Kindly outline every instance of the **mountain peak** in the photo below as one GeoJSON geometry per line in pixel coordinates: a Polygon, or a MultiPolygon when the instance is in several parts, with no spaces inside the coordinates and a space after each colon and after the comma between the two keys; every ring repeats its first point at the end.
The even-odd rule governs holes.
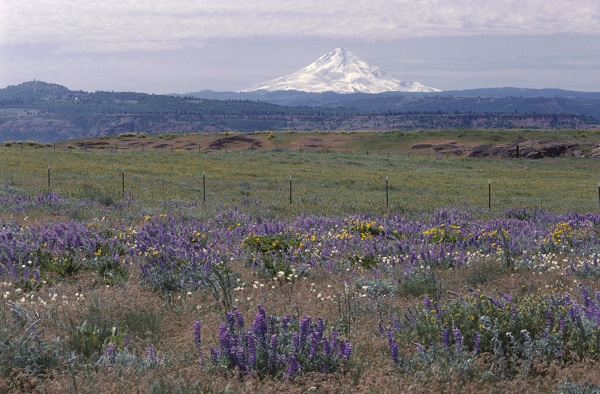
{"type": "Polygon", "coordinates": [[[250,87],[247,91],[264,90],[270,91],[293,90],[309,92],[325,92],[330,91],[338,93],[379,93],[389,91],[414,92],[433,92],[441,90],[425,86],[415,81],[404,82],[397,79],[375,66],[370,65],[345,48],[340,47],[322,56],[313,63],[294,73],[250,87]]]}

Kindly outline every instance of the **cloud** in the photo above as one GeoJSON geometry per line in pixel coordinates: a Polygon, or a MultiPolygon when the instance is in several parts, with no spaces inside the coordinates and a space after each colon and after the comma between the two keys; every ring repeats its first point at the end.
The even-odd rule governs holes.
{"type": "Polygon", "coordinates": [[[317,37],[332,39],[359,39],[369,41],[387,41],[415,37],[463,36],[486,34],[542,34],[568,32],[600,34],[600,2],[593,0],[568,1],[562,0],[502,0],[490,1],[468,0],[332,0],[325,2],[321,0],[284,1],[278,0],[175,0],[171,1],[133,0],[3,0],[0,4],[0,45],[10,46],[21,45],[55,44],[64,51],[127,51],[133,49],[156,49],[193,47],[217,38],[270,37],[278,38],[317,37]]]}

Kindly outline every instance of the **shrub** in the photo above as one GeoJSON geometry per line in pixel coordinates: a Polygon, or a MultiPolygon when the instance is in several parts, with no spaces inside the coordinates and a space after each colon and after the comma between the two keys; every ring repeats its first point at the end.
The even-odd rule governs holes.
{"type": "Polygon", "coordinates": [[[135,137],[136,135],[136,134],[132,132],[129,132],[125,133],[121,133],[117,135],[118,140],[119,139],[131,137],[135,137]]]}

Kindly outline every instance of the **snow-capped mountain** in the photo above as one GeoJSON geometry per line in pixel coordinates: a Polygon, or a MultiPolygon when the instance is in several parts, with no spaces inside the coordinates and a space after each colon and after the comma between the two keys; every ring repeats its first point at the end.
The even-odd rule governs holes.
{"type": "Polygon", "coordinates": [[[373,94],[390,91],[413,92],[437,92],[441,90],[426,86],[418,82],[411,81],[405,82],[399,80],[375,66],[370,65],[349,51],[343,48],[338,48],[323,56],[313,63],[302,69],[286,76],[252,86],[246,91],[265,90],[270,91],[293,90],[309,92],[364,93],[369,93],[373,94]]]}

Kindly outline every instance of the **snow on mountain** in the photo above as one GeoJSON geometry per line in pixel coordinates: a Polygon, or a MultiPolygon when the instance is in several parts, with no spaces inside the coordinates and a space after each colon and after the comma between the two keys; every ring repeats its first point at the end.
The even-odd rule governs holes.
{"type": "Polygon", "coordinates": [[[302,69],[286,76],[252,86],[247,91],[265,90],[270,91],[293,90],[308,92],[327,92],[332,91],[338,93],[369,93],[373,94],[390,91],[413,92],[437,92],[441,90],[426,86],[418,82],[411,81],[405,82],[399,80],[375,66],[370,65],[349,51],[343,48],[338,48],[323,56],[313,63],[302,69]]]}

